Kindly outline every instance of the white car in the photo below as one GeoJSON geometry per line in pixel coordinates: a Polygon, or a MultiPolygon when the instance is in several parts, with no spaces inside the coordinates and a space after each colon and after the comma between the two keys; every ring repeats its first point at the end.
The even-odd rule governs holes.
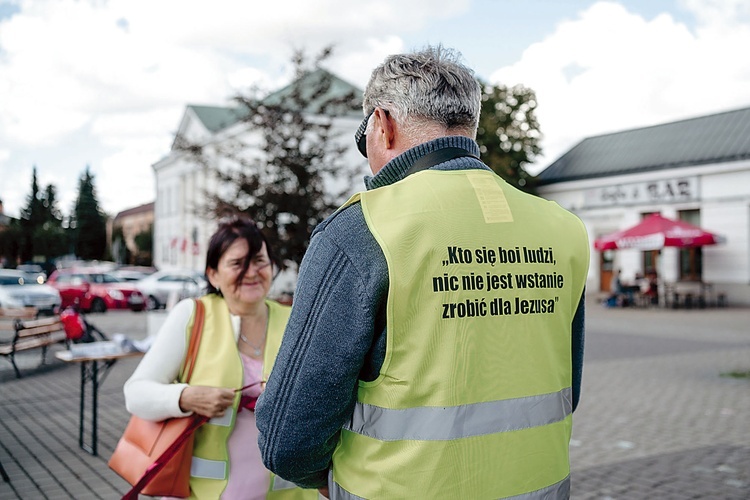
{"type": "Polygon", "coordinates": [[[203,274],[193,270],[165,270],[156,272],[134,283],[144,296],[146,300],[146,307],[150,310],[164,308],[170,299],[179,300],[191,297],[198,297],[206,293],[207,283],[203,274]]]}
{"type": "Polygon", "coordinates": [[[5,287],[0,286],[0,313],[3,311],[23,311],[24,307],[23,303],[14,298],[10,293],[5,287]]]}
{"type": "Polygon", "coordinates": [[[21,304],[26,307],[33,307],[37,309],[40,314],[53,314],[59,311],[61,303],[61,297],[59,292],[54,288],[48,285],[39,283],[27,273],[23,271],[4,269],[0,269],[0,287],[7,291],[8,295],[21,304]]]}

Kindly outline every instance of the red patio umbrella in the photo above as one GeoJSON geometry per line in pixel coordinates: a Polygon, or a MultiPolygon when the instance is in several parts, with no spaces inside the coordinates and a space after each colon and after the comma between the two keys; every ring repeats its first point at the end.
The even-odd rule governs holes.
{"type": "Polygon", "coordinates": [[[645,218],[638,224],[630,228],[607,235],[595,240],[594,246],[597,250],[634,249],[646,251],[660,249],[666,247],[691,247],[716,244],[724,241],[723,237],[684,222],[666,218],[658,214],[652,214],[645,218]]]}

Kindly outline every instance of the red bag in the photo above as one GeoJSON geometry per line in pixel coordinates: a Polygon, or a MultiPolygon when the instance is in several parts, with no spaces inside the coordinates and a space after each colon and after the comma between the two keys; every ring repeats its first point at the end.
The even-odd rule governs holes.
{"type": "Polygon", "coordinates": [[[86,331],[86,325],[78,312],[73,307],[67,307],[60,315],[60,319],[63,325],[67,338],[74,341],[81,339],[86,331]]]}
{"type": "MultiPolygon", "coordinates": [[[[159,422],[151,422],[133,415],[130,420],[107,465],[134,486],[123,498],[137,499],[139,491],[146,495],[159,496],[187,497],[190,495],[189,482],[194,437],[193,432],[208,419],[197,415],[181,418],[174,418],[159,422]]],[[[204,318],[204,308],[201,300],[196,300],[196,311],[183,373],[185,373],[184,383],[189,381],[198,351],[204,318]]]]}

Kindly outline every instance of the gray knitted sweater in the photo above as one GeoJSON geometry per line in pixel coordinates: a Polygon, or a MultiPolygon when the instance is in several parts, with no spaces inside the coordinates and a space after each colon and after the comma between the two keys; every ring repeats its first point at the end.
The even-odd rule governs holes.
{"type": "MultiPolygon", "coordinates": [[[[369,230],[358,202],[330,216],[316,228],[301,266],[291,317],[272,374],[256,408],[260,450],[266,467],[280,476],[305,487],[321,487],[327,485],[327,473],[342,425],[348,421],[356,401],[358,381],[376,379],[385,354],[385,309],[388,287],[388,273],[384,254],[369,230]]],[[[376,176],[364,179],[368,190],[388,185],[403,179],[414,162],[426,154],[445,147],[459,147],[479,157],[478,145],[472,140],[458,135],[437,139],[410,149],[388,163],[376,176]]],[[[578,402],[583,359],[583,299],[573,322],[573,408],[578,402]]],[[[439,170],[489,169],[477,159],[462,157],[431,167],[439,170]]]]}

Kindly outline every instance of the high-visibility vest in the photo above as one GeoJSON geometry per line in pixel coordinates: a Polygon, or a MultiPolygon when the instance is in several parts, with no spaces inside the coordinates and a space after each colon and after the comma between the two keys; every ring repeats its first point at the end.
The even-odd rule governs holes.
{"type": "Polygon", "coordinates": [[[360,383],[352,420],[345,425],[334,455],[329,483],[332,498],[502,498],[528,494],[524,498],[565,498],[569,491],[569,447],[572,407],[571,324],[585,285],[589,259],[588,237],[582,221],[555,204],[515,190],[492,172],[481,170],[445,171],[425,170],[388,186],[355,195],[348,203],[360,200],[367,226],[383,250],[388,266],[389,286],[386,312],[387,348],[378,379],[360,383]]]}
{"type": "MultiPolygon", "coordinates": [[[[192,385],[241,388],[244,383],[243,366],[235,338],[228,308],[224,299],[215,295],[208,295],[199,299],[205,304],[205,316],[202,337],[191,380],[192,385]]],[[[211,419],[196,431],[191,469],[191,498],[208,499],[219,499],[227,485],[229,468],[227,443],[235,424],[240,397],[238,392],[232,407],[227,409],[223,417],[211,419]]],[[[274,301],[266,300],[269,312],[263,367],[263,376],[266,380],[273,366],[290,313],[290,308],[274,301]]],[[[317,490],[304,490],[270,473],[271,477],[269,490],[266,496],[275,500],[317,499],[317,490]]],[[[193,324],[188,324],[187,331],[188,335],[193,324]]]]}

